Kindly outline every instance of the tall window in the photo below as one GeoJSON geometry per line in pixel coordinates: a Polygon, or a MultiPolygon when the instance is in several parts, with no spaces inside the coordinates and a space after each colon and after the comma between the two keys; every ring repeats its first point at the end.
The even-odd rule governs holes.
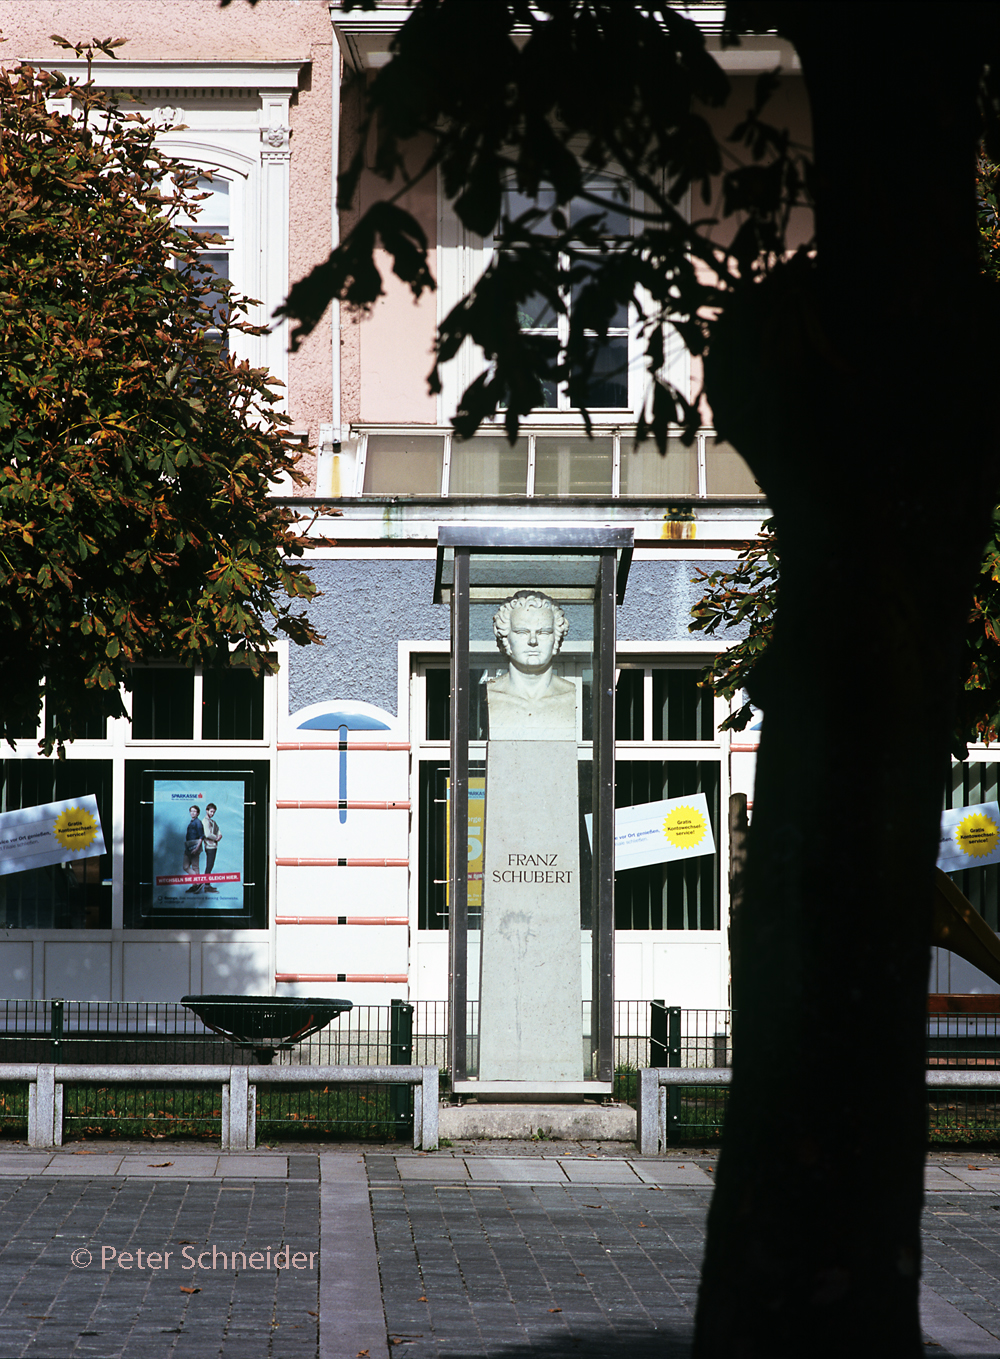
{"type": "Polygon", "coordinates": [[[223,352],[229,349],[228,337],[220,330],[226,312],[225,295],[214,286],[217,280],[233,280],[232,262],[235,243],[233,233],[230,182],[216,172],[198,178],[197,185],[200,213],[182,217],[181,222],[200,236],[218,237],[222,240],[212,240],[199,254],[195,270],[200,283],[207,289],[204,304],[212,323],[212,330],[223,352]]]}
{"type": "MultiPolygon", "coordinates": [[[[564,209],[569,226],[576,226],[585,218],[598,218],[597,230],[606,242],[605,248],[583,248],[571,259],[568,255],[561,258],[560,267],[568,279],[563,296],[566,312],[557,312],[546,297],[537,293],[522,303],[519,318],[523,330],[552,342],[553,351],[563,354],[569,335],[570,318],[579,307],[586,307],[592,290],[587,259],[591,254],[595,264],[617,239],[631,234],[629,203],[632,194],[623,181],[607,176],[595,176],[587,185],[589,192],[601,199],[602,207],[584,198],[573,199],[564,209]]],[[[629,306],[620,303],[608,319],[607,337],[591,336],[594,366],[579,399],[574,399],[567,382],[543,381],[542,407],[567,410],[585,404],[589,409],[629,409],[629,306]]],[[[510,188],[504,198],[504,214],[512,221],[535,209],[547,214],[556,206],[555,190],[542,188],[534,199],[510,188]]],[[[548,214],[532,227],[538,234],[556,234],[548,214]]]]}

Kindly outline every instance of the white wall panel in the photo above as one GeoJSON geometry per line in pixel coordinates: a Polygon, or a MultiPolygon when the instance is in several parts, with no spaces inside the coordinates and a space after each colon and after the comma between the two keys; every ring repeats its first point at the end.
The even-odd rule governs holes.
{"type": "Polygon", "coordinates": [[[338,809],[279,809],[277,815],[276,854],[281,857],[407,858],[408,848],[409,816],[407,810],[395,811],[347,810],[345,822],[341,822],[338,809]]]}
{"type": "Polygon", "coordinates": [[[200,994],[271,995],[273,980],[269,964],[269,941],[265,939],[203,942],[201,946],[201,967],[200,994]]]}
{"type": "MultiPolygon", "coordinates": [[[[407,999],[407,986],[401,983],[357,983],[308,981],[296,983],[278,983],[275,994],[283,996],[327,997],[351,1000],[356,1007],[379,1006],[389,1006],[392,999],[407,999]]],[[[356,1028],[367,1022],[368,1016],[356,1015],[349,1020],[345,1015],[343,1022],[346,1028],[348,1021],[356,1028]]],[[[334,1020],[330,1027],[331,1031],[336,1028],[338,1021],[334,1020]]]]}
{"type": "Polygon", "coordinates": [[[50,940],[43,943],[44,955],[45,997],[62,997],[68,1000],[108,1001],[111,997],[111,941],[85,942],[59,942],[50,940]]]}
{"type": "Polygon", "coordinates": [[[180,1001],[182,996],[201,989],[196,984],[193,988],[191,974],[191,943],[182,940],[170,941],[126,940],[123,952],[123,999],[127,1001],[180,1001]]]}
{"type": "MultiPolygon", "coordinates": [[[[277,799],[319,800],[340,798],[340,751],[280,751],[278,755],[277,799]]],[[[347,755],[347,798],[354,800],[373,800],[406,799],[409,795],[409,751],[391,751],[385,752],[348,750],[347,755]]]]}
{"type": "Polygon", "coordinates": [[[726,1007],[728,1003],[722,980],[722,942],[675,941],[652,944],[652,992],[654,997],[662,998],[668,1006],[715,1009],[726,1007]]]}
{"type": "Polygon", "coordinates": [[[408,962],[408,929],[404,926],[278,926],[276,971],[280,973],[406,973],[408,962]]]}
{"type": "Polygon", "coordinates": [[[616,999],[632,1000],[643,997],[643,964],[644,944],[640,942],[623,942],[620,935],[616,938],[614,980],[614,994],[616,999]]]}
{"type": "Polygon", "coordinates": [[[275,916],[326,915],[381,915],[406,916],[408,908],[408,869],[403,867],[385,868],[347,867],[296,867],[278,866],[275,916]]]}
{"type": "Polygon", "coordinates": [[[21,939],[14,941],[7,939],[0,941],[0,994],[5,999],[32,999],[32,953],[34,945],[31,940],[21,939]]]}
{"type": "Polygon", "coordinates": [[[443,1000],[448,998],[448,934],[444,931],[421,931],[415,935],[414,962],[411,978],[412,998],[422,1000],[443,1000]]]}

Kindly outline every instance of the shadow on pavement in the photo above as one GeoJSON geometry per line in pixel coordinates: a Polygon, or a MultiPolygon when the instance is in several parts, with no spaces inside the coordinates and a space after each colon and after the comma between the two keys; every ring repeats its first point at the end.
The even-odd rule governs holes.
{"type": "MultiPolygon", "coordinates": [[[[610,1336],[605,1332],[595,1332],[590,1336],[551,1335],[539,1336],[531,1343],[504,1343],[496,1338],[484,1349],[473,1343],[466,1348],[451,1340],[438,1344],[437,1353],[454,1359],[568,1359],[690,1359],[693,1328],[691,1324],[674,1328],[661,1328],[653,1330],[639,1327],[610,1336]]],[[[404,1337],[394,1338],[390,1331],[390,1354],[404,1356],[409,1348],[404,1337]]],[[[419,1353],[428,1354],[418,1340],[419,1353]]]]}

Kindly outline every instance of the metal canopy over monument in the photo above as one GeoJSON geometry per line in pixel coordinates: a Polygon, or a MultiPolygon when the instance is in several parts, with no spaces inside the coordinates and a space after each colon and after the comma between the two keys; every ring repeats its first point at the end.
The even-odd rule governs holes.
{"type": "Polygon", "coordinates": [[[434,601],[451,604],[451,772],[448,786],[450,981],[449,1057],[455,1092],[495,1096],[611,1093],[613,1074],[614,707],[615,607],[623,598],[632,551],[632,529],[456,526],[439,529],[434,601]]]}

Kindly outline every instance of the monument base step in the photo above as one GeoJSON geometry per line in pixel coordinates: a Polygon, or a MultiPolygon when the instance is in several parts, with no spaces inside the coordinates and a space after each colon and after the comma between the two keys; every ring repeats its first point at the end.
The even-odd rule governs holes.
{"type": "Polygon", "coordinates": [[[544,1139],[581,1141],[585,1140],[634,1142],[636,1138],[636,1111],[627,1105],[603,1105],[592,1103],[568,1104],[543,1104],[537,1103],[505,1104],[491,1103],[466,1103],[460,1106],[442,1105],[439,1112],[439,1136],[453,1140],[527,1140],[541,1135],[544,1139]]]}

